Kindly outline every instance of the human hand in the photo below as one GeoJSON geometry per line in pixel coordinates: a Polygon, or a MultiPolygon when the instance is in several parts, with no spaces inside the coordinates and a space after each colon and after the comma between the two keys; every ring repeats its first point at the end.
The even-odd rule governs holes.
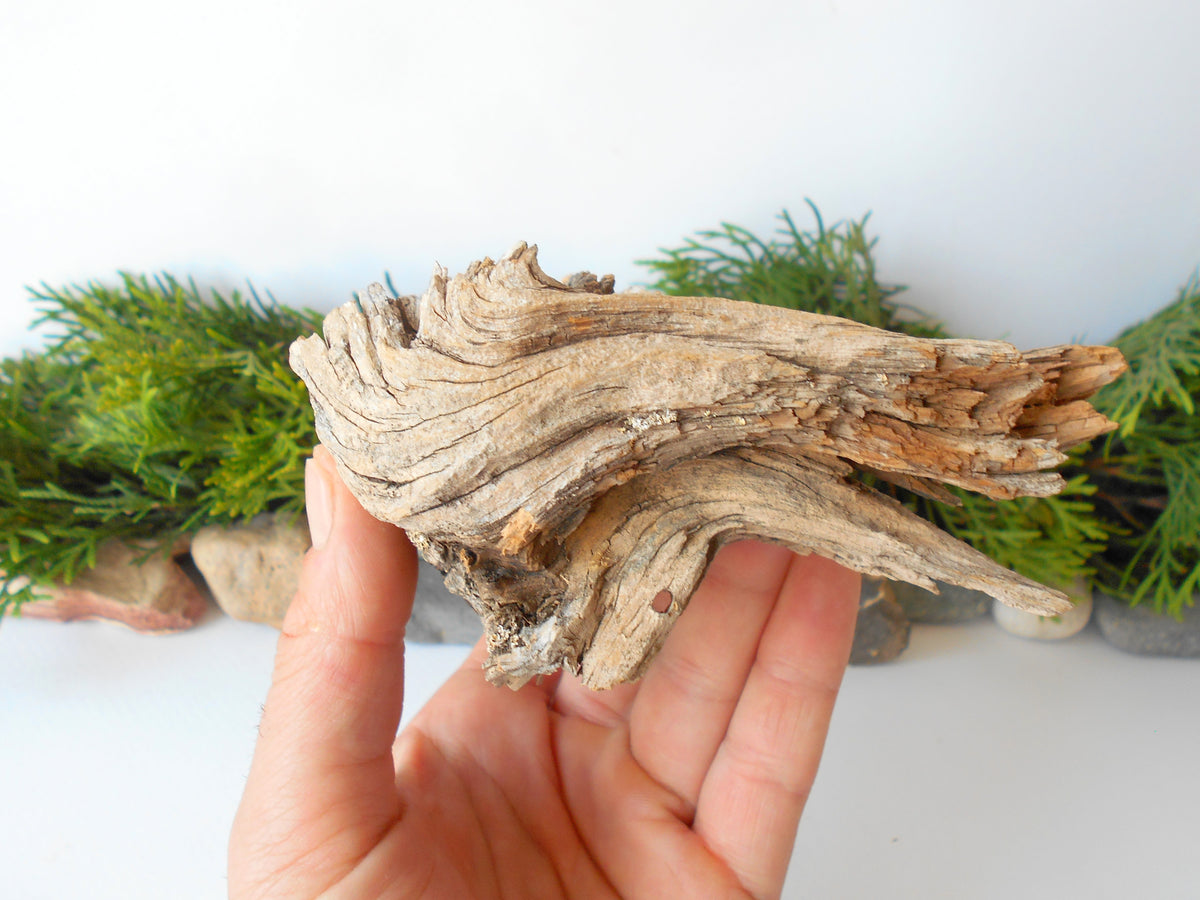
{"type": "Polygon", "coordinates": [[[306,557],[300,589],[285,619],[251,770],[231,834],[229,883],[231,898],[777,897],[781,890],[801,811],[811,788],[852,639],[859,577],[829,561],[750,541],[724,547],[643,680],[595,693],[569,675],[555,675],[515,691],[490,685],[483,676],[483,642],[397,737],[404,689],[404,630],[410,614],[417,569],[415,552],[401,530],[371,518],[341,483],[329,453],[320,447],[308,469],[307,492],[314,547],[306,557]]]}

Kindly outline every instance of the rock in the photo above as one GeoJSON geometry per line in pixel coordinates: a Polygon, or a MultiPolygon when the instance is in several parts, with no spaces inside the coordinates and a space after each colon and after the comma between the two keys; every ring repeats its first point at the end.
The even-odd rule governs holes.
{"type": "Polygon", "coordinates": [[[1055,640],[1068,638],[1080,632],[1088,623],[1092,615],[1093,603],[1090,589],[1082,584],[1065,591],[1075,604],[1071,610],[1058,616],[1046,617],[1016,609],[997,602],[992,602],[992,614],[997,623],[1003,630],[1020,637],[1041,640],[1055,640]]]}
{"type": "Polygon", "coordinates": [[[1104,593],[1096,592],[1096,619],[1105,638],[1114,646],[1124,651],[1143,655],[1200,658],[1200,604],[1183,609],[1182,622],[1167,614],[1156,613],[1152,607],[1144,605],[1131,606],[1104,593]]]}
{"type": "MultiPolygon", "coordinates": [[[[192,556],[221,609],[234,618],[279,626],[298,587],[303,558],[311,544],[306,517],[264,514],[247,523],[230,526],[210,526],[200,530],[193,540],[192,556]]],[[[446,590],[441,573],[422,559],[413,611],[406,633],[406,640],[418,643],[474,643],[482,633],[482,622],[466,601],[446,590]]]]}
{"type": "Polygon", "coordinates": [[[421,643],[474,644],[483,633],[482,621],[464,599],[452,593],[444,586],[442,573],[422,559],[420,569],[413,613],[407,628],[406,637],[408,641],[421,643]]]}
{"type": "Polygon", "coordinates": [[[887,662],[899,656],[908,645],[911,629],[910,623],[893,592],[894,584],[884,579],[863,576],[859,607],[850,659],[851,664],[857,665],[887,662]]]}
{"type": "Polygon", "coordinates": [[[192,545],[192,557],[221,609],[233,618],[279,626],[297,588],[303,557],[311,544],[306,518],[288,513],[267,513],[231,526],[206,526],[195,535],[192,545]]]}
{"type": "Polygon", "coordinates": [[[102,619],[119,622],[142,633],[168,633],[189,629],[204,615],[209,604],[201,589],[175,561],[172,554],[186,549],[186,545],[140,560],[145,548],[117,540],[111,540],[99,545],[95,567],[80,574],[71,584],[37,589],[39,599],[25,603],[20,609],[23,616],[63,621],[102,619]]]}
{"type": "Polygon", "coordinates": [[[967,621],[985,615],[991,607],[992,598],[984,593],[937,581],[939,593],[935,594],[923,588],[903,582],[891,582],[895,597],[910,622],[939,624],[967,621]]]}

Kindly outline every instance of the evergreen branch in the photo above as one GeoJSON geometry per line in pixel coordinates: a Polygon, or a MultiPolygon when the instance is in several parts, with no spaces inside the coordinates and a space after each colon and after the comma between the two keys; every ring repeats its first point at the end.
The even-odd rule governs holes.
{"type": "Polygon", "coordinates": [[[1096,572],[1091,560],[1105,549],[1118,528],[1097,516],[1092,498],[1097,488],[1088,482],[1086,475],[1079,473],[1070,478],[1059,494],[1043,498],[1025,497],[999,502],[955,488],[950,489],[963,503],[956,508],[921,498],[908,503],[924,516],[1001,564],[1037,581],[1068,591],[1080,580],[1090,581],[1096,572]]]}
{"type": "Polygon", "coordinates": [[[1124,331],[1114,343],[1124,354],[1129,364],[1129,371],[1099,394],[1096,405],[1111,418],[1121,423],[1119,434],[1123,438],[1135,431],[1146,406],[1158,409],[1176,407],[1190,416],[1194,411],[1194,397],[1200,384],[1200,269],[1180,289],[1178,298],[1153,316],[1124,331]]]}
{"type": "Polygon", "coordinates": [[[203,296],[195,285],[164,275],[151,279],[124,274],[117,288],[100,284],[29,291],[52,335],[44,351],[0,363],[0,541],[0,615],[31,599],[35,585],[71,581],[95,562],[97,546],[111,538],[138,541],[150,553],[207,522],[226,522],[277,509],[303,508],[303,460],[315,442],[311,408],[301,383],[284,365],[289,345],[296,337],[320,329],[321,315],[265,301],[252,287],[249,300],[238,293],[203,296]]]}
{"type": "Polygon", "coordinates": [[[1198,272],[1188,280],[1173,303],[1122,333],[1115,342],[1129,363],[1129,373],[1097,394],[1096,407],[1120,423],[1120,429],[1088,460],[1101,491],[1101,513],[1125,527],[1110,543],[1100,563],[1100,581],[1105,590],[1133,604],[1148,602],[1158,611],[1179,615],[1192,604],[1200,582],[1200,424],[1195,417],[1196,399],[1200,394],[1200,276],[1198,272]]]}
{"type": "Polygon", "coordinates": [[[676,248],[661,250],[662,258],[638,261],[653,272],[652,288],[679,296],[717,296],[848,318],[872,326],[927,337],[946,337],[940,325],[925,317],[913,317],[911,308],[897,303],[894,298],[905,289],[879,283],[872,253],[876,240],[867,237],[866,225],[869,218],[826,226],[815,204],[806,200],[816,223],[815,231],[802,231],[786,210],[779,215],[782,223],[775,236],[765,241],[742,227],[726,223],[716,230],[701,231],[676,248]]]}

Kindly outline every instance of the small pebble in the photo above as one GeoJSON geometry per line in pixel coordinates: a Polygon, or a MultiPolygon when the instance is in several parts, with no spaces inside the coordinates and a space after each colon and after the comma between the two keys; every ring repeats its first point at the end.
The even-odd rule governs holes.
{"type": "Polygon", "coordinates": [[[899,656],[908,646],[911,626],[893,593],[893,584],[885,579],[864,576],[852,649],[849,662],[855,665],[880,663],[892,660],[899,656]]]}
{"type": "Polygon", "coordinates": [[[1011,607],[998,601],[992,602],[992,614],[998,625],[1007,632],[1020,637],[1038,640],[1059,640],[1069,638],[1080,632],[1088,623],[1092,615],[1093,601],[1089,591],[1070,595],[1075,604],[1072,609],[1058,616],[1042,616],[1011,607]]]}
{"type": "Polygon", "coordinates": [[[987,594],[953,585],[937,582],[940,593],[936,594],[923,588],[903,582],[891,582],[895,597],[910,622],[938,624],[968,621],[985,615],[991,607],[991,597],[987,594]]]}

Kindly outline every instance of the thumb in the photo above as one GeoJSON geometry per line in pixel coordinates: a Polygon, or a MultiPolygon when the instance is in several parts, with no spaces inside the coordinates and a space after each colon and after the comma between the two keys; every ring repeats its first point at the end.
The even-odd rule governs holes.
{"type": "Polygon", "coordinates": [[[325,447],[318,447],[306,468],[306,493],[313,547],[305,557],[299,588],[282,625],[271,686],[263,711],[258,743],[235,829],[235,846],[238,827],[273,831],[278,840],[310,844],[293,849],[305,854],[318,846],[329,851],[328,839],[379,830],[398,813],[391,751],[401,715],[404,683],[404,632],[412,607],[417,568],[415,551],[401,530],[369,516],[338,477],[333,459],[325,447]]]}

